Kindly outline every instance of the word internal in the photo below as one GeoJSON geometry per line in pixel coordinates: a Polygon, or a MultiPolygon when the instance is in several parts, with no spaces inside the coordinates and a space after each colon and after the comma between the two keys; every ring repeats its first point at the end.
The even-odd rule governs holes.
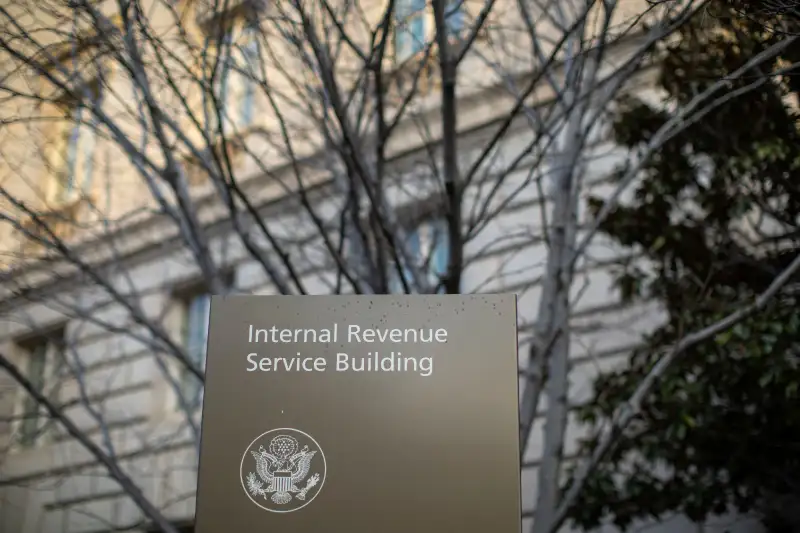
{"type": "MultiPolygon", "coordinates": [[[[401,352],[392,351],[387,355],[382,355],[378,352],[370,352],[365,356],[352,356],[339,351],[336,355],[335,365],[331,368],[338,372],[414,372],[423,377],[431,376],[433,369],[433,357],[418,357],[402,356],[401,352]]],[[[278,372],[282,371],[301,372],[323,372],[328,370],[328,360],[323,357],[302,357],[298,351],[296,357],[261,357],[256,353],[250,353],[247,357],[248,366],[245,371],[278,372]]]]}
{"type": "MultiPolygon", "coordinates": [[[[358,325],[346,325],[345,341],[351,343],[446,343],[448,334],[447,330],[443,328],[423,328],[417,329],[381,328],[375,329],[362,327],[358,325]]],[[[255,328],[251,323],[248,330],[248,343],[334,343],[339,342],[339,324],[333,324],[331,328],[307,328],[287,329],[274,326],[270,328],[255,328]]]]}

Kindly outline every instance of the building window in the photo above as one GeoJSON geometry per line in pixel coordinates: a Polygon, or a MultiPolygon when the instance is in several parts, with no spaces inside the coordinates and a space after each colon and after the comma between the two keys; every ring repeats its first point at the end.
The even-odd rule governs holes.
{"type": "MultiPolygon", "coordinates": [[[[181,303],[181,317],[182,323],[181,333],[182,341],[189,359],[192,363],[201,369],[205,369],[206,351],[206,344],[208,336],[208,325],[211,296],[205,292],[199,292],[187,297],[181,303]]],[[[180,386],[182,395],[189,407],[195,409],[200,406],[202,398],[202,382],[185,367],[181,367],[180,386]]]]}
{"type": "MultiPolygon", "coordinates": [[[[231,71],[233,70],[232,49],[234,40],[232,31],[227,31],[223,36],[220,42],[220,50],[222,57],[220,60],[220,69],[217,80],[217,95],[218,116],[221,117],[226,130],[228,129],[231,119],[230,115],[232,107],[230,85],[231,71]]],[[[214,115],[216,119],[217,114],[215,111],[214,115]]]]}
{"type": "Polygon", "coordinates": [[[220,50],[223,55],[217,80],[217,99],[220,115],[223,119],[223,131],[227,133],[248,128],[253,123],[255,104],[255,97],[260,63],[259,30],[258,26],[248,24],[242,28],[234,27],[224,35],[221,41],[220,50]]]}
{"type": "MultiPolygon", "coordinates": [[[[57,370],[62,367],[63,359],[63,341],[61,335],[50,335],[25,342],[21,347],[24,355],[26,376],[36,390],[49,397],[53,396],[57,383],[51,383],[49,378],[57,378],[57,370]]],[[[31,448],[37,445],[49,426],[49,418],[33,397],[25,391],[20,391],[24,395],[21,402],[19,430],[19,444],[24,449],[31,448]]]]}
{"type": "MultiPolygon", "coordinates": [[[[96,132],[97,126],[94,115],[85,103],[80,103],[70,108],[67,124],[63,132],[63,138],[61,142],[62,150],[60,157],[60,168],[57,174],[57,184],[52,199],[58,202],[67,202],[87,191],[90,187],[94,170],[94,160],[97,136],[96,132]]],[[[91,95],[98,100],[89,103],[99,105],[99,96],[91,95]]]]}
{"type": "Polygon", "coordinates": [[[459,36],[464,28],[464,10],[463,8],[464,0],[449,0],[445,7],[445,23],[450,36],[459,36]]]}
{"type": "MultiPolygon", "coordinates": [[[[429,30],[428,26],[433,24],[433,18],[426,13],[426,0],[398,0],[397,6],[395,10],[395,60],[400,63],[420,52],[425,48],[427,37],[434,32],[429,30]]],[[[464,26],[463,0],[447,0],[445,7],[445,24],[449,34],[455,36],[460,34],[464,26]]]]}
{"type": "Polygon", "coordinates": [[[395,60],[401,62],[413,56],[424,49],[426,41],[425,29],[426,25],[425,0],[399,0],[395,9],[395,60]]]}
{"type": "MultiPolygon", "coordinates": [[[[446,221],[440,219],[426,221],[418,225],[405,235],[405,248],[409,256],[408,259],[423,277],[422,282],[435,289],[440,293],[444,293],[444,288],[440,286],[443,277],[447,272],[449,253],[449,241],[446,221]]],[[[404,292],[403,284],[395,267],[393,267],[390,276],[390,288],[392,293],[400,293],[404,292]]],[[[411,292],[417,292],[412,269],[407,266],[403,266],[403,275],[411,292]]]]}
{"type": "MultiPolygon", "coordinates": [[[[210,309],[212,294],[205,284],[195,282],[176,289],[171,299],[170,321],[189,360],[201,370],[205,370],[206,360],[206,352],[209,328],[210,309]]],[[[185,365],[177,363],[174,374],[178,379],[179,391],[188,408],[195,410],[201,406],[203,395],[203,383],[185,365]]],[[[232,289],[235,284],[235,270],[227,269],[220,273],[221,283],[225,289],[232,289]]],[[[173,397],[175,408],[182,409],[183,405],[173,397]]]]}
{"type": "Polygon", "coordinates": [[[241,53],[242,74],[241,75],[243,88],[240,103],[240,127],[244,128],[248,127],[252,124],[253,120],[255,93],[257,84],[256,80],[259,79],[260,52],[258,34],[258,27],[249,24],[245,29],[241,53]]]}

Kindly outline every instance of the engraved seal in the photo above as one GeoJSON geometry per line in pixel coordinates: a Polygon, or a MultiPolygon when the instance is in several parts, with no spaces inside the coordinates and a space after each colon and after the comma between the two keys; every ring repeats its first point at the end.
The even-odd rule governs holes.
{"type": "Polygon", "coordinates": [[[324,454],[318,442],[307,433],[294,428],[279,428],[265,432],[252,441],[242,456],[240,474],[243,488],[251,501],[263,509],[273,512],[284,513],[296,511],[311,503],[320,491],[324,483],[326,474],[326,462],[324,454]]]}

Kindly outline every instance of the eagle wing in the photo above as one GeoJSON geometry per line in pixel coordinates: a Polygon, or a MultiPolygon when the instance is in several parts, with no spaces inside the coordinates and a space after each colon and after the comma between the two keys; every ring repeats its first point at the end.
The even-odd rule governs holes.
{"type": "Polygon", "coordinates": [[[293,483],[297,483],[303,480],[307,476],[310,469],[312,459],[316,453],[316,451],[313,451],[306,454],[298,460],[296,472],[293,473],[291,478],[293,483]]]}
{"type": "Polygon", "coordinates": [[[251,452],[256,461],[256,470],[259,476],[267,483],[273,483],[274,475],[270,472],[270,468],[277,460],[277,458],[270,454],[262,454],[254,452],[251,452]]]}

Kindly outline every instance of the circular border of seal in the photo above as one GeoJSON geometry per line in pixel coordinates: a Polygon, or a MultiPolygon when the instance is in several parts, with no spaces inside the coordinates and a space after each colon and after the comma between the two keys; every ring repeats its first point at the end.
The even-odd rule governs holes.
{"type": "Polygon", "coordinates": [[[256,505],[260,508],[269,512],[284,514],[295,512],[309,505],[317,496],[322,490],[327,479],[327,461],[323,450],[319,443],[312,436],[305,432],[294,428],[274,428],[259,435],[250,442],[243,453],[240,463],[240,482],[243,489],[248,498],[256,505]],[[281,431],[294,431],[308,438],[317,446],[323,461],[324,475],[320,484],[313,496],[302,505],[294,509],[288,510],[277,510],[266,507],[254,500],[245,486],[243,472],[243,466],[247,453],[258,440],[271,433],[281,431]]]}

